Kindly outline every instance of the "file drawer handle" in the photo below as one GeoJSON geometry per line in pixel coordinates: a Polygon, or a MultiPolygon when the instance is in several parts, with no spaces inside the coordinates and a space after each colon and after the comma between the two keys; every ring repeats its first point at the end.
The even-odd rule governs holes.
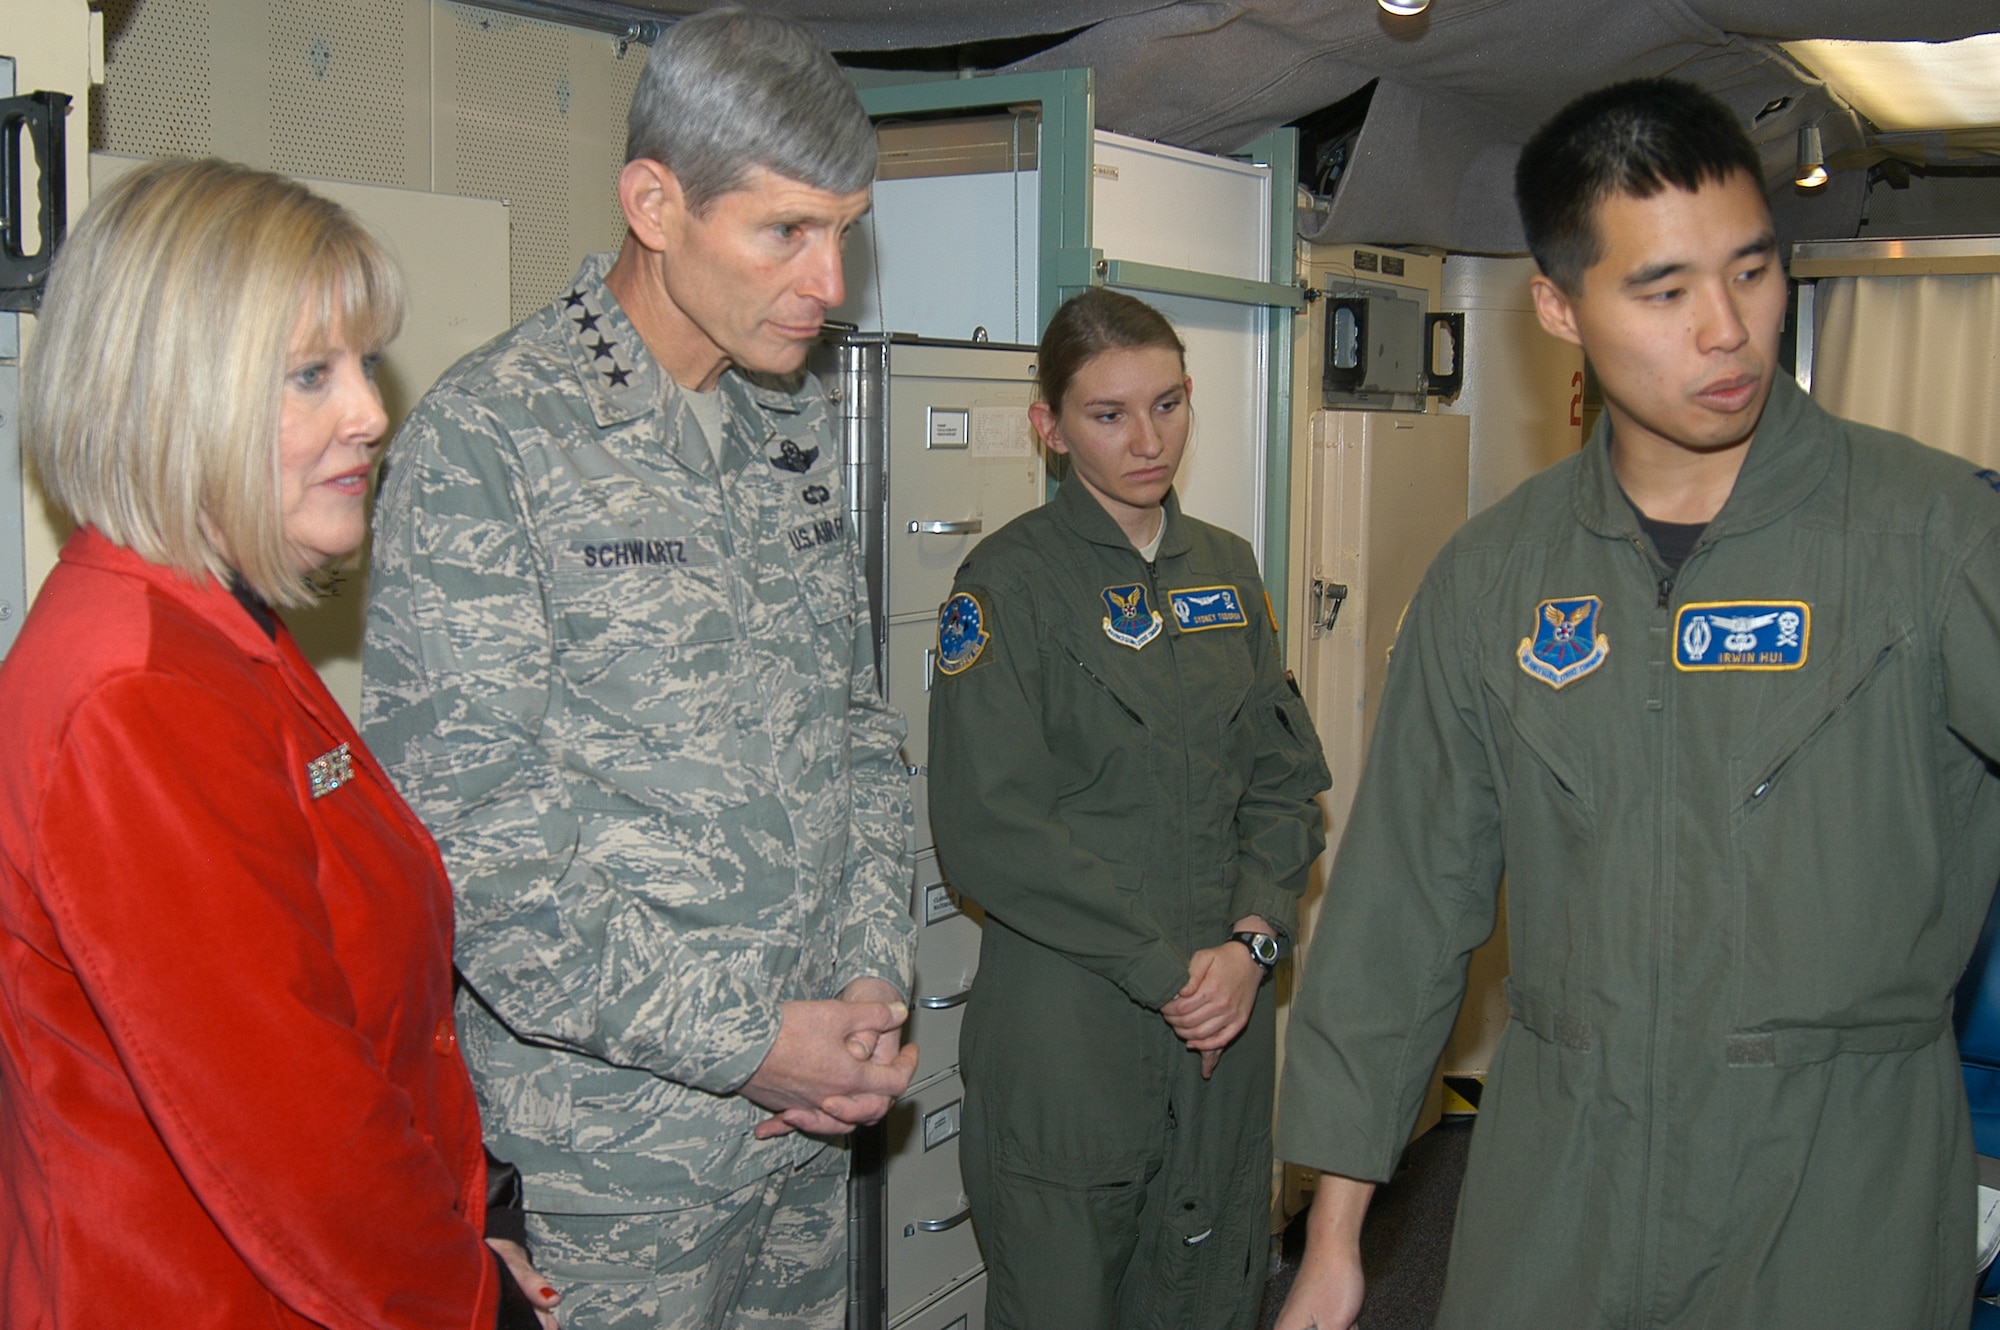
{"type": "Polygon", "coordinates": [[[921,997],[916,1000],[920,1008],[931,1010],[947,1010],[967,1003],[973,988],[969,985],[955,994],[935,997],[921,997]]]}
{"type": "Polygon", "coordinates": [[[969,1220],[971,1213],[969,1206],[946,1218],[931,1220],[919,1220],[907,1225],[904,1231],[905,1237],[914,1236],[917,1232],[934,1233],[945,1232],[958,1226],[969,1220]]]}
{"type": "Polygon", "coordinates": [[[982,533],[983,521],[977,518],[959,520],[911,520],[908,524],[908,532],[912,534],[965,535],[982,533]]]}

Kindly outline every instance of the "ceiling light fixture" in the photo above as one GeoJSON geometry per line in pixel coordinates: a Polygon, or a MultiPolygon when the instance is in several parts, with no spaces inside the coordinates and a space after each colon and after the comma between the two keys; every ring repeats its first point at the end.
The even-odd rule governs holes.
{"type": "Polygon", "coordinates": [[[1826,168],[1820,127],[1815,124],[1802,128],[1799,132],[1798,167],[1795,183],[1801,188],[1809,189],[1821,186],[1827,183],[1829,176],[1826,168]]]}
{"type": "Polygon", "coordinates": [[[1378,0],[1379,8],[1392,15],[1407,17],[1423,13],[1428,7],[1430,0],[1378,0]]]}

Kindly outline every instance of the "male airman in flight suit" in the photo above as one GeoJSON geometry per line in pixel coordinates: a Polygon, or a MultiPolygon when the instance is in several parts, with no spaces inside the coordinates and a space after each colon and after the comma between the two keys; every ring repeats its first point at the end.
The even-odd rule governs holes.
{"type": "Polygon", "coordinates": [[[1605,414],[1587,446],[1466,525],[1434,563],[1400,630],[1372,746],[1290,1026],[1278,1143],[1283,1157],[1323,1169],[1305,1263],[1278,1326],[1349,1330],[1362,1298],[1357,1232],[1371,1191],[1393,1171],[1457,1009],[1470,952],[1492,929],[1500,873],[1508,876],[1511,1016],[1480,1105],[1439,1327],[1963,1328],[1973,1287],[1973,1181],[1968,1118],[1950,1022],[1952,992],[1985,918],[2000,852],[2000,476],[1882,431],[1830,417],[1792,383],[1776,359],[1787,289],[1754,149],[1731,110],[1687,84],[1651,79],[1602,89],[1561,111],[1523,150],[1517,181],[1543,327],[1585,348],[1603,386],[1605,414]]]}

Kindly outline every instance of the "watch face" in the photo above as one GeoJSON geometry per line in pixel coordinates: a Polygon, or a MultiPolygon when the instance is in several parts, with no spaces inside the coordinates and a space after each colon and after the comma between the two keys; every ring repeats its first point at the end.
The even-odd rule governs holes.
{"type": "Polygon", "coordinates": [[[1279,957],[1279,949],[1275,938],[1268,935],[1245,932],[1234,935],[1236,939],[1244,943],[1256,961],[1267,970],[1276,963],[1279,957]]]}

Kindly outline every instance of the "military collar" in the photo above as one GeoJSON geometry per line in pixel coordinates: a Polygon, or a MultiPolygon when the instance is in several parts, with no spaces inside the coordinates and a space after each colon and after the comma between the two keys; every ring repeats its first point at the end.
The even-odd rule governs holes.
{"type": "MultiPolygon", "coordinates": [[[[1129,537],[1072,470],[1062,483],[1052,506],[1056,516],[1078,536],[1094,544],[1137,552],[1129,537]]],[[[1155,561],[1187,553],[1192,543],[1176,494],[1171,488],[1164,500],[1167,528],[1155,561]]]]}
{"type": "Polygon", "coordinates": [[[608,427],[640,418],[659,407],[664,375],[604,280],[615,256],[605,252],[587,256],[570,286],[550,307],[551,315],[559,322],[576,374],[600,427],[608,427]]]}
{"type": "MultiPolygon", "coordinates": [[[[677,424],[679,413],[686,409],[681,389],[659,365],[604,280],[616,257],[608,252],[587,256],[570,286],[550,307],[561,327],[575,372],[601,429],[627,423],[658,413],[663,426],[672,427],[675,438],[688,439],[688,429],[677,424]]],[[[778,433],[770,415],[796,416],[803,405],[786,383],[729,369],[721,377],[726,417],[755,422],[749,432],[760,446],[778,433]]],[[[729,441],[725,429],[725,439],[712,441],[729,466],[739,464],[750,455],[729,441]]],[[[707,449],[696,448],[679,459],[696,471],[707,471],[707,449]]]]}
{"type": "MultiPolygon", "coordinates": [[[[1720,537],[1750,532],[1771,523],[1803,503],[1824,479],[1834,460],[1826,427],[1829,417],[1788,375],[1780,374],[1771,391],[1731,494],[1704,534],[1703,544],[1720,537]]],[[[1611,421],[1609,411],[1601,415],[1586,446],[1573,491],[1574,508],[1580,523],[1600,535],[1623,540],[1635,539],[1641,531],[1636,513],[1617,480],[1609,452],[1611,421]]]]}

